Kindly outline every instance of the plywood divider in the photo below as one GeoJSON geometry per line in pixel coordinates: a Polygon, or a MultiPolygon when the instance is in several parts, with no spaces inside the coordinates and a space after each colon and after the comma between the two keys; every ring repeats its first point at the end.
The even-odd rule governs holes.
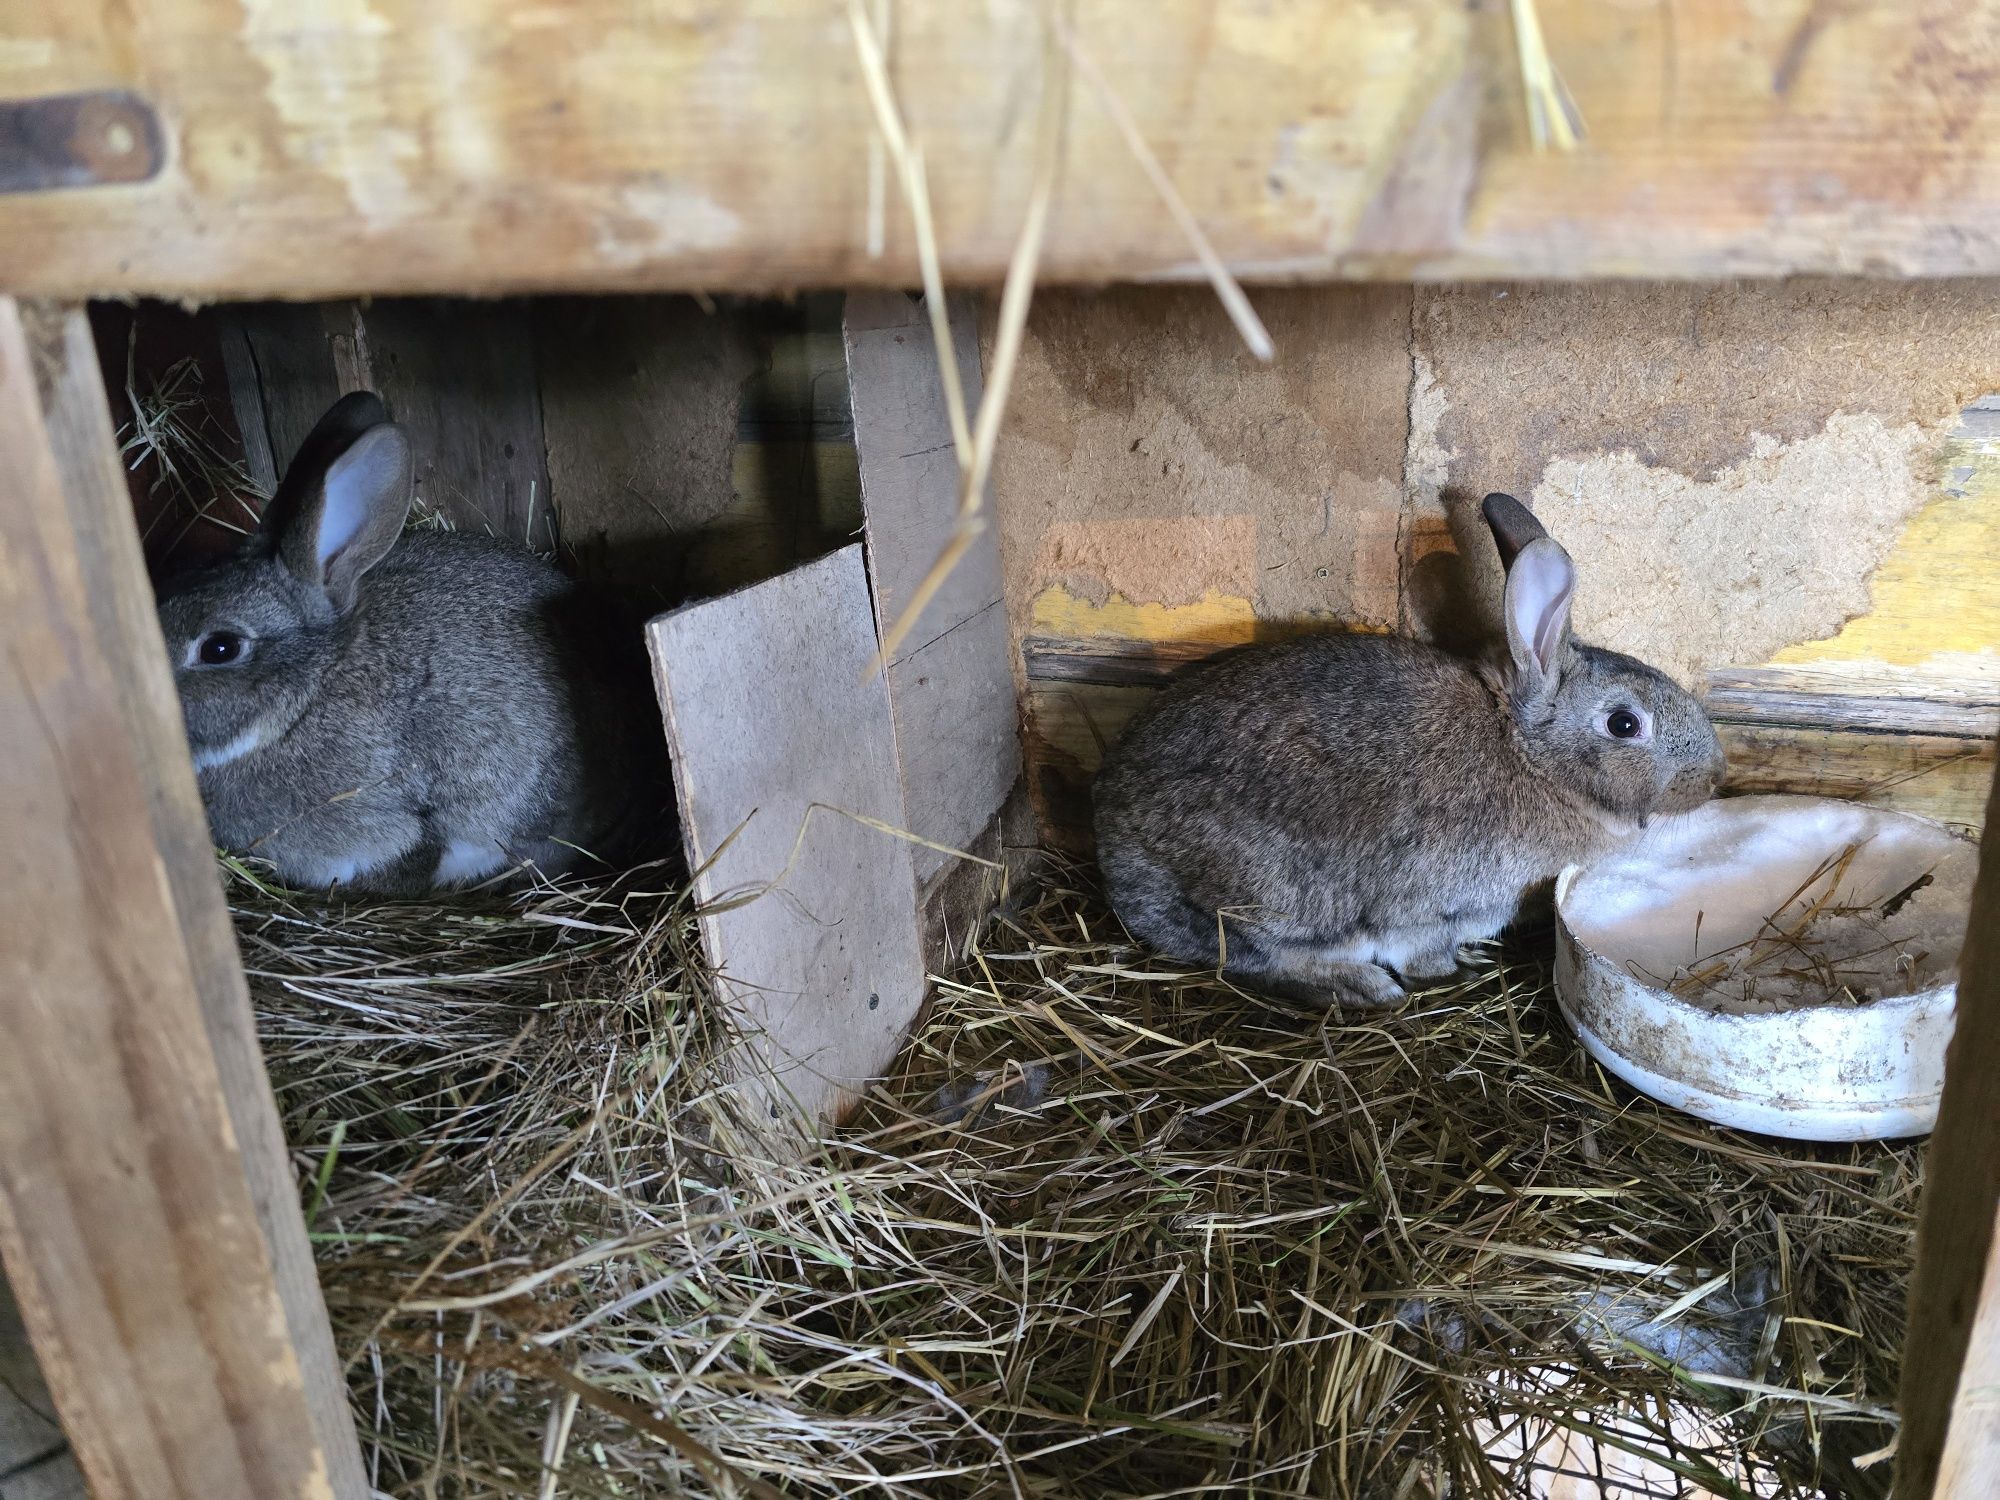
{"type": "Polygon", "coordinates": [[[887,691],[881,676],[867,674],[878,644],[861,549],[857,544],[771,580],[657,617],[647,630],[671,751],[687,857],[694,870],[704,952],[720,972],[722,994],[737,1007],[759,1064],[748,1074],[778,1120],[795,1104],[808,1116],[838,1117],[887,1066],[922,1005],[925,985],[909,845],[889,832],[904,822],[887,691]]]}
{"type": "Polygon", "coordinates": [[[99,1500],[292,1500],[292,1496],[356,1500],[367,1493],[340,1375],[155,624],[88,330],[80,312],[21,313],[0,301],[0,440],[13,490],[0,515],[0,765],[0,816],[12,843],[6,899],[0,902],[0,987],[9,1045],[0,1049],[0,1246],[70,1440],[99,1500]]]}
{"type": "MultiPolygon", "coordinates": [[[[988,525],[924,609],[886,668],[909,831],[944,848],[917,846],[912,859],[925,895],[959,863],[947,850],[969,851],[985,835],[1020,775],[1021,758],[996,529],[988,525]]],[[[893,291],[850,293],[843,320],[870,573],[878,625],[883,634],[898,620],[958,523],[959,471],[928,313],[920,298],[893,291]]],[[[952,299],[953,356],[969,408],[976,408],[982,392],[976,301],[964,297],[952,299]]],[[[976,891],[958,906],[961,929],[980,900],[976,891]]],[[[958,885],[979,880],[960,870],[958,885]]]]}

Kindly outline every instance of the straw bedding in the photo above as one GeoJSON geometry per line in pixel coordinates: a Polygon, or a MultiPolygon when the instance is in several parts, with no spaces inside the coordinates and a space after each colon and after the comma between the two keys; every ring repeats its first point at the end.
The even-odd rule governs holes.
{"type": "Polygon", "coordinates": [[[1595,1469],[1651,1447],[1655,1493],[1867,1494],[1885,1487],[1888,1463],[1851,1461],[1888,1444],[1921,1153],[1914,1146],[1799,1147],[1720,1132],[1655,1107],[1602,1076],[1563,1029],[1536,946],[1495,954],[1468,977],[1389,1014],[1312,1015],[1164,968],[1129,947],[1081,872],[1060,870],[990,925],[970,959],[945,979],[896,1076],[853,1122],[800,1161],[715,1082],[730,1036],[697,961],[684,898],[647,874],[517,898],[327,907],[231,869],[230,895],[374,1483],[395,1497],[1441,1495],[1599,1492],[1595,1469]],[[1579,1490],[1508,1460],[1569,1432],[1579,1490]]]}

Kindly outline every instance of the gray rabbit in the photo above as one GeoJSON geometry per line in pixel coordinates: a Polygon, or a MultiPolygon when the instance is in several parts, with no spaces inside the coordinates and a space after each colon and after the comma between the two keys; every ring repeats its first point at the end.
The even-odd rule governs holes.
{"type": "Polygon", "coordinates": [[[1112,904],[1132,935],[1175,960],[1214,966],[1267,990],[1316,1003],[1389,1004],[1403,995],[1403,983],[1454,973],[1460,945],[1498,934],[1546,881],[1641,827],[1652,814],[1686,811],[1713,795],[1725,767],[1716,732],[1698,702],[1661,672],[1630,657],[1572,641],[1568,621],[1576,574],[1570,557],[1515,498],[1488,495],[1483,511],[1505,565],[1505,652],[1474,664],[1404,637],[1328,634],[1229,655],[1179,678],[1135,721],[1108,759],[1094,789],[1097,849],[1112,904]]]}
{"type": "Polygon", "coordinates": [[[625,630],[548,561],[500,540],[442,532],[402,532],[414,496],[411,445],[374,395],[357,391],[336,403],[307,438],[254,533],[229,560],[179,581],[161,595],[159,613],[213,837],[228,849],[266,859],[294,886],[412,893],[480,882],[528,863],[550,875],[642,848],[663,800],[664,740],[637,631],[625,630]]]}

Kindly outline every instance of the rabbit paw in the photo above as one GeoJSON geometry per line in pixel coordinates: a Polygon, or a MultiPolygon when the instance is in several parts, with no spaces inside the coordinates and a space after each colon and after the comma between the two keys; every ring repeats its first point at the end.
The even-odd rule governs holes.
{"type": "Polygon", "coordinates": [[[1379,1008],[1401,1004],[1407,995],[1394,976],[1382,966],[1358,962],[1334,962],[1315,965],[1310,972],[1258,976],[1259,985],[1271,993],[1323,1007],[1379,1008]]]}
{"type": "Polygon", "coordinates": [[[1413,954],[1398,968],[1407,981],[1418,983],[1442,982],[1456,977],[1460,967],[1458,946],[1453,944],[1413,954]]]}

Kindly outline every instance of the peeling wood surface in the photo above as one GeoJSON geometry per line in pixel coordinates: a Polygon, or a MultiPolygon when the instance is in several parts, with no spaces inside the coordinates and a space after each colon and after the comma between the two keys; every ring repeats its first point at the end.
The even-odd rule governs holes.
{"type": "Polygon", "coordinates": [[[695,870],[703,947],[771,1072],[767,1075],[809,1114],[837,1117],[890,1062],[922,1003],[925,979],[909,844],[856,818],[900,828],[904,820],[887,691],[881,675],[865,675],[878,647],[861,546],[855,545],[758,585],[661,616],[647,628],[665,718],[689,864],[695,870]]]}
{"type": "Polygon", "coordinates": [[[81,313],[36,312],[28,320],[0,301],[0,442],[15,489],[0,513],[0,630],[12,647],[0,672],[0,811],[18,871],[0,905],[0,992],[8,997],[7,1045],[0,1049],[0,1250],[91,1492],[102,1500],[347,1500],[367,1493],[349,1412],[157,632],[88,329],[81,313]]]}
{"type": "MultiPolygon", "coordinates": [[[[0,196],[0,285],[66,295],[140,291],[195,297],[646,288],[764,290],[918,280],[906,213],[892,202],[885,255],[867,254],[867,107],[843,6],[812,0],[515,6],[492,0],[334,0],[308,7],[263,0],[0,0],[0,99],[127,88],[160,113],[167,162],[150,182],[0,196]]],[[[1825,6],[1797,0],[1689,0],[1670,6],[1539,0],[1544,33],[1590,131],[1580,152],[1538,154],[1530,148],[1507,8],[1495,0],[1104,0],[1080,6],[1074,24],[1224,257],[1249,278],[1772,275],[1803,271],[1914,275],[2000,271],[2000,147],[1991,116],[2000,3],[1990,0],[1825,6]]],[[[1044,45],[1032,4],[897,6],[893,66],[902,107],[927,153],[946,274],[958,282],[997,282],[1024,209],[1044,45]]],[[[1043,270],[1053,280],[1193,278],[1193,256],[1093,96],[1077,85],[1069,114],[1067,163],[1043,270]]]]}

